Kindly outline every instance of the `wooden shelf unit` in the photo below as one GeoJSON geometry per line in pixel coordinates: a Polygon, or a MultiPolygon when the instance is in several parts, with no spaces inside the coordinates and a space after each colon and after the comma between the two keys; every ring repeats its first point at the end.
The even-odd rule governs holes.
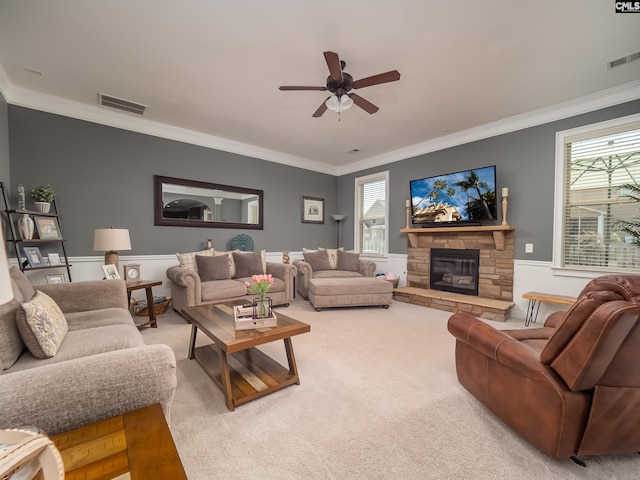
{"type": "Polygon", "coordinates": [[[0,186],[4,203],[4,211],[7,217],[10,238],[5,239],[7,242],[13,245],[16,258],[20,269],[24,272],[51,269],[66,269],[68,281],[72,282],[70,266],[73,266],[69,263],[65,245],[65,241],[62,237],[62,231],[56,203],[55,200],[51,203],[53,212],[45,213],[33,210],[23,210],[11,209],[9,203],[7,189],[3,182],[0,182],[0,186]],[[55,218],[57,221],[58,230],[62,238],[54,239],[45,239],[35,238],[27,240],[19,238],[14,225],[14,219],[22,215],[55,218]],[[55,245],[59,246],[59,254],[64,263],[60,265],[48,265],[36,267],[31,267],[25,264],[21,260],[21,256],[20,247],[26,245],[55,245]]]}

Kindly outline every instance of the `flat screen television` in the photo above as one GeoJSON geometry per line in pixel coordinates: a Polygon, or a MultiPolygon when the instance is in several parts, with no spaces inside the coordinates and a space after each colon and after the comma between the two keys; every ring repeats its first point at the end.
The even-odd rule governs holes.
{"type": "Polygon", "coordinates": [[[496,176],[496,170],[495,165],[414,180],[410,181],[411,211],[412,223],[418,227],[440,226],[444,224],[477,225],[497,219],[496,176]]]}

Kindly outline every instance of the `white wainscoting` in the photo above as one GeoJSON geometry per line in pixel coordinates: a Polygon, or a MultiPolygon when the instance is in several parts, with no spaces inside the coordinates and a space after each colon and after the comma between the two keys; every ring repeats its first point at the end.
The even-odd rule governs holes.
{"type": "MultiPolygon", "coordinates": [[[[522,294],[528,291],[538,291],[573,296],[577,296],[592,277],[583,277],[554,275],[551,262],[515,260],[514,300],[515,306],[512,312],[512,318],[524,319],[528,301],[522,298],[522,294]]],[[[170,296],[169,282],[165,274],[166,268],[178,264],[175,254],[170,255],[120,256],[119,262],[121,276],[123,265],[132,263],[141,264],[141,277],[146,280],[162,280],[162,286],[154,287],[154,295],[170,296]]],[[[103,256],[70,257],[73,281],[98,280],[103,278],[101,267],[105,261],[103,256]]],[[[390,254],[385,257],[362,257],[376,261],[378,273],[392,272],[399,277],[399,286],[406,286],[406,274],[407,254],[390,254]]],[[[547,303],[541,303],[538,319],[538,325],[551,313],[558,310],[565,310],[566,306],[547,303]]],[[[34,283],[46,283],[46,273],[63,273],[64,269],[38,271],[29,273],[30,280],[34,283]]],[[[267,260],[273,262],[282,262],[282,252],[266,252],[267,260]]],[[[303,258],[302,252],[289,252],[291,262],[303,258]]],[[[145,293],[134,292],[134,298],[145,293]]]]}

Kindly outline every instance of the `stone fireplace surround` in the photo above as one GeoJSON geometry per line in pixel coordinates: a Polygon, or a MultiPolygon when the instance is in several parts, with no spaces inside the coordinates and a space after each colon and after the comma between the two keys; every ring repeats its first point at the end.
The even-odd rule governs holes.
{"type": "Polygon", "coordinates": [[[394,291],[395,299],[452,312],[463,311],[489,320],[505,321],[509,316],[513,305],[514,246],[515,228],[506,225],[494,226],[415,228],[405,228],[400,231],[408,235],[407,286],[394,291]],[[480,249],[478,297],[429,289],[430,248],[480,249]]]}

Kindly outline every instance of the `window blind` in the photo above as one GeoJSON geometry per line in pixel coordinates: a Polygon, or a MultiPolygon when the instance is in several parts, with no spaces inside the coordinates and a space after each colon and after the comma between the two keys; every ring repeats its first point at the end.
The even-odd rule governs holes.
{"type": "Polygon", "coordinates": [[[368,177],[364,180],[360,180],[357,184],[357,204],[358,252],[366,254],[381,255],[386,253],[387,233],[387,207],[386,203],[387,193],[387,183],[386,174],[373,177],[368,177]]]}
{"type": "Polygon", "coordinates": [[[616,226],[616,220],[627,220],[638,216],[638,205],[625,197],[624,184],[640,184],[640,124],[636,123],[615,132],[597,132],[586,138],[567,138],[565,145],[565,167],[563,253],[563,267],[610,271],[623,271],[640,268],[640,251],[616,226]]]}

